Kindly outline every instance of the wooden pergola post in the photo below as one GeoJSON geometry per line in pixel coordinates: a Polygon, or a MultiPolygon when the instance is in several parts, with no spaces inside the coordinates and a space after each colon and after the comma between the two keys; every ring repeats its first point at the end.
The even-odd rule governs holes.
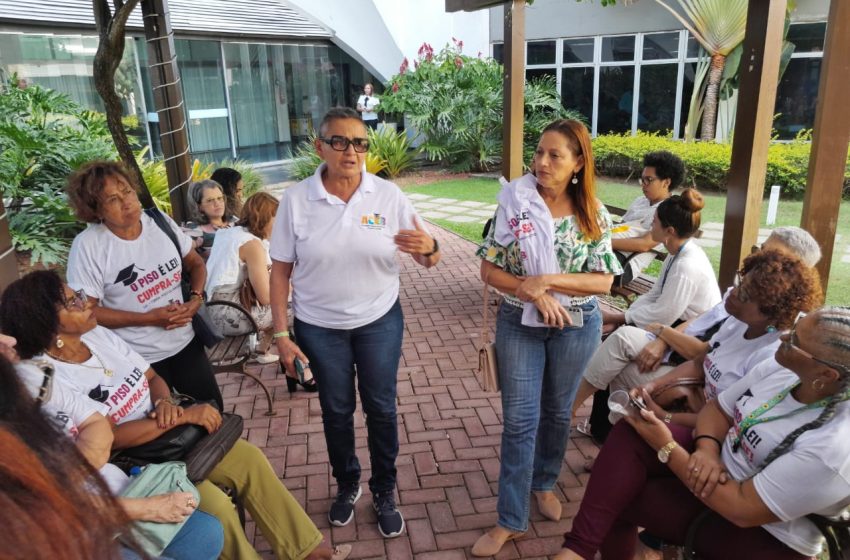
{"type": "Polygon", "coordinates": [[[822,257],[817,266],[825,293],[828,284],[842,193],[845,166],[850,140],[850,105],[845,98],[850,68],[850,3],[845,0],[831,0],[818,93],[813,137],[802,217],[801,226],[813,235],[821,247],[822,257]]]}
{"type": "Polygon", "coordinates": [[[768,148],[772,129],[787,0],[761,0],[749,2],[745,37],[741,62],[737,115],[734,131],[720,264],[719,282],[722,290],[731,285],[742,260],[748,255],[757,238],[767,165],[768,148]]]}
{"type": "Polygon", "coordinates": [[[142,0],[142,7],[145,32],[148,49],[148,55],[154,102],[159,120],[160,136],[169,187],[173,218],[179,223],[189,218],[186,206],[188,187],[192,174],[192,167],[189,155],[189,142],[186,115],[176,58],[176,53],[168,9],[168,0],[142,0]]]}
{"type": "Polygon", "coordinates": [[[514,0],[504,5],[504,48],[503,101],[503,130],[502,175],[510,181],[522,175],[523,167],[523,131],[524,109],[525,57],[525,0],[514,0]]]}
{"type": "Polygon", "coordinates": [[[0,294],[10,284],[19,278],[16,252],[13,245],[9,228],[9,223],[8,214],[0,197],[0,294]]]}

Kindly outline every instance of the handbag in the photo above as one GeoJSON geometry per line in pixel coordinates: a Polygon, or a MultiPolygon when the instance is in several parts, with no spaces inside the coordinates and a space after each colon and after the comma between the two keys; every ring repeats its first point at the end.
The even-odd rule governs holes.
{"type": "MultiPolygon", "coordinates": [[[[181,462],[166,462],[158,464],[150,464],[143,468],[139,474],[132,477],[130,482],[121,495],[127,498],[144,498],[177,492],[191,492],[197,505],[200,500],[200,494],[187,476],[186,465],[181,462]]],[[[154,557],[158,557],[182,528],[189,516],[182,521],[173,523],[164,523],[149,521],[135,521],[132,525],[132,532],[135,539],[145,552],[154,557]]]]}
{"type": "Polygon", "coordinates": [[[478,374],[479,382],[485,392],[498,392],[500,388],[497,364],[497,359],[495,345],[490,338],[490,332],[488,316],[488,284],[485,277],[483,292],[483,306],[482,319],[481,342],[479,349],[479,361],[478,374]]]}
{"type": "Polygon", "coordinates": [[[814,524],[824,537],[829,553],[829,560],[850,560],[850,519],[846,510],[837,518],[831,518],[812,513],[805,517],[814,524]]]}
{"type": "MultiPolygon", "coordinates": [[[[205,347],[211,348],[225,338],[220,329],[211,319],[205,302],[201,302],[201,306],[192,318],[192,324],[194,331],[205,347]]],[[[157,225],[169,238],[175,246],[180,257],[181,255],[180,245],[174,232],[159,209],[155,208],[145,209],[145,213],[152,218],[157,225]]],[[[190,275],[184,269],[181,280],[181,285],[184,301],[188,301],[191,297],[190,275]]]]}
{"type": "Polygon", "coordinates": [[[258,302],[256,294],[252,285],[247,275],[246,276],[239,290],[239,303],[250,313],[253,307],[257,305],[258,302]]]}
{"type": "MultiPolygon", "coordinates": [[[[184,461],[191,481],[198,482],[204,480],[241,436],[243,428],[243,420],[241,416],[230,413],[222,413],[222,424],[216,432],[208,433],[205,428],[192,424],[184,424],[169,430],[155,439],[144,444],[118,451],[109,460],[128,474],[133,467],[143,466],[153,463],[160,463],[172,461],[184,461]]],[[[198,404],[208,404],[215,406],[214,401],[198,402],[191,397],[181,396],[180,406],[186,407],[198,404]]]]}

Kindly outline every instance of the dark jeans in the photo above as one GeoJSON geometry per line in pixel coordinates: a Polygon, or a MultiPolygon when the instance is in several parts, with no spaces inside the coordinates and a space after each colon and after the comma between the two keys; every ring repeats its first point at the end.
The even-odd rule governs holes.
{"type": "Polygon", "coordinates": [[[378,122],[379,124],[379,119],[374,119],[370,120],[365,120],[363,121],[365,125],[369,128],[373,130],[377,130],[378,122]]]}
{"type": "Polygon", "coordinates": [[[223,410],[223,399],[212,370],[203,345],[196,335],[191,342],[178,353],[162,360],[151,364],[151,366],[158,375],[164,379],[169,386],[181,393],[191,396],[200,401],[216,401],[219,410],[223,410]]]}
{"type": "Polygon", "coordinates": [[[396,413],[397,377],[403,333],[403,317],[399,300],[383,317],[367,325],[349,330],[330,329],[308,324],[296,318],[294,322],[296,341],[309,360],[312,371],[318,385],[326,441],[333,475],[340,485],[356,483],[360,480],[361,468],[355,452],[355,440],[353,416],[356,406],[355,377],[365,415],[372,472],[369,487],[373,493],[391,491],[395,488],[396,476],[395,462],[399,448],[396,413]]]}
{"type": "MultiPolygon", "coordinates": [[[[594,464],[592,475],[571,531],[566,534],[564,545],[584,558],[593,558],[598,549],[604,560],[631,560],[634,555],[638,526],[644,527],[653,535],[675,545],[683,545],[689,525],[706,508],[672,472],[668,467],[658,461],[656,452],[625,422],[621,421],[615,425],[594,464]]],[[[701,560],[726,560],[730,558],[746,558],[750,560],[803,560],[804,556],[786,546],[760,527],[739,528],[718,514],[712,513],[699,525],[694,544],[697,555],[701,560]]],[[[671,424],[674,439],[686,449],[693,450],[692,429],[671,424]]]]}

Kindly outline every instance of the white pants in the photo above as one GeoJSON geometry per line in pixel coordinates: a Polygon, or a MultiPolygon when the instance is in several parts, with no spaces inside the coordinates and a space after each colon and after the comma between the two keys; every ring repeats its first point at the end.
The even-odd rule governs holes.
{"type": "Polygon", "coordinates": [[[601,345],[596,351],[586,369],[583,377],[588,383],[601,390],[607,387],[612,391],[619,390],[628,390],[658,378],[670,371],[674,366],[662,365],[654,371],[642,373],[633,361],[641,351],[650,341],[645,330],[632,326],[621,326],[612,333],[601,345]]]}

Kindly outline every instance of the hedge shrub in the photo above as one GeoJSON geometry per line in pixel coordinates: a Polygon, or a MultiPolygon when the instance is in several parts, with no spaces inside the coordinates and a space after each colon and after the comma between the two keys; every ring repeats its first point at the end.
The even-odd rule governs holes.
{"type": "MultiPolygon", "coordinates": [[[[651,151],[667,150],[681,157],[685,163],[687,172],[686,183],[705,189],[726,190],[727,176],[731,158],[731,145],[726,144],[695,142],[687,143],[657,134],[640,132],[635,136],[624,134],[611,134],[599,136],[593,140],[594,157],[598,172],[603,175],[614,177],[637,177],[641,174],[643,154],[651,151]]],[[[771,144],[769,148],[765,190],[767,194],[772,185],[781,185],[783,196],[800,198],[805,190],[811,146],[810,135],[803,133],[793,142],[771,144]]],[[[850,155],[849,153],[844,178],[844,196],[850,195],[850,155]]]]}

